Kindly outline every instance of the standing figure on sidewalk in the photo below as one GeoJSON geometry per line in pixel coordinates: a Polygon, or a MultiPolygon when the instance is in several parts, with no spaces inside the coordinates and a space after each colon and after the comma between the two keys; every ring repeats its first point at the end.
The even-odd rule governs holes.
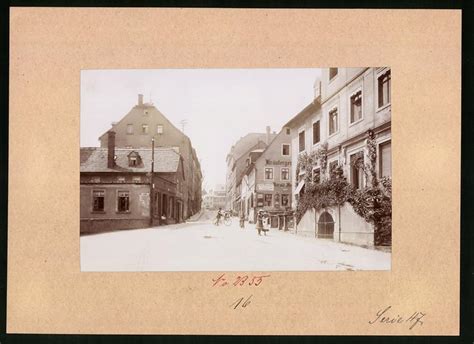
{"type": "Polygon", "coordinates": [[[257,216],[257,221],[256,228],[259,236],[260,234],[261,236],[261,231],[263,231],[265,236],[266,236],[266,232],[263,227],[263,214],[262,210],[259,210],[257,216]]]}
{"type": "Polygon", "coordinates": [[[241,211],[239,216],[240,228],[245,228],[245,215],[243,211],[241,211]]]}

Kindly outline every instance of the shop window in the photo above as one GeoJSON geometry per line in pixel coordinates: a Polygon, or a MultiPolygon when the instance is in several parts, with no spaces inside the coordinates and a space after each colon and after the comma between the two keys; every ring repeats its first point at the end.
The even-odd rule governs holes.
{"type": "Polygon", "coordinates": [[[287,180],[291,179],[289,177],[289,168],[281,168],[281,180],[287,180]]]}
{"type": "Polygon", "coordinates": [[[303,129],[303,131],[299,133],[299,152],[301,152],[305,150],[305,132],[303,129]]]}
{"type": "Polygon", "coordinates": [[[104,207],[105,191],[103,190],[94,190],[93,193],[93,211],[104,211],[104,207]]]}
{"type": "Polygon", "coordinates": [[[364,157],[361,151],[357,153],[350,156],[351,176],[351,184],[357,189],[359,189],[363,187],[363,177],[364,173],[363,171],[364,161],[364,157]]]}
{"type": "Polygon", "coordinates": [[[282,147],[282,156],[289,156],[290,154],[290,145],[288,144],[283,144],[282,147]]]}
{"type": "Polygon", "coordinates": [[[329,112],[329,135],[331,135],[337,132],[338,130],[338,112],[337,107],[329,112]]]}
{"type": "Polygon", "coordinates": [[[287,194],[282,194],[281,197],[281,205],[285,207],[288,206],[289,206],[289,195],[287,194]]]}
{"type": "Polygon", "coordinates": [[[264,199],[264,205],[270,207],[272,206],[272,194],[265,194],[264,199]]]}
{"type": "Polygon", "coordinates": [[[118,212],[128,212],[129,210],[129,192],[127,191],[119,191],[118,194],[118,212]]]}
{"type": "Polygon", "coordinates": [[[383,74],[378,77],[378,107],[381,107],[386,105],[390,103],[391,81],[391,71],[389,70],[383,74]]]}
{"type": "Polygon", "coordinates": [[[273,178],[273,168],[265,168],[265,179],[268,180],[272,180],[273,178]]]}
{"type": "Polygon", "coordinates": [[[329,68],[329,80],[331,80],[337,76],[338,72],[338,68],[329,68]]]}
{"type": "Polygon", "coordinates": [[[358,92],[351,96],[350,99],[350,123],[354,123],[362,118],[362,93],[363,92],[359,91],[358,92]]]}
{"type": "Polygon", "coordinates": [[[379,176],[382,177],[391,177],[391,171],[392,167],[391,162],[391,141],[390,141],[380,144],[379,149],[380,162],[379,171],[379,176]]]}
{"type": "Polygon", "coordinates": [[[320,142],[320,122],[319,120],[315,122],[314,122],[312,127],[313,131],[313,144],[316,144],[320,142]]]}

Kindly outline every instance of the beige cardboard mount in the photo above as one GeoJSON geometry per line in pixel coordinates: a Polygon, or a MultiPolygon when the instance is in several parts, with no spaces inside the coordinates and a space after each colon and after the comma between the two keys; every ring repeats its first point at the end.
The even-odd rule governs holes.
{"type": "Polygon", "coordinates": [[[373,334],[456,335],[459,331],[460,206],[461,52],[461,12],[456,10],[301,10],[97,8],[13,8],[11,12],[9,196],[7,333],[227,334],[373,334]],[[393,223],[392,270],[382,272],[278,272],[256,289],[210,288],[216,273],[81,273],[79,254],[79,169],[80,71],[84,69],[197,68],[256,68],[325,67],[390,66],[392,71],[393,223]],[[389,306],[392,316],[409,316],[416,312],[424,312],[423,325],[409,330],[409,324],[368,324],[379,311],[389,306]],[[234,310],[227,305],[252,293],[250,307],[234,310]]]}

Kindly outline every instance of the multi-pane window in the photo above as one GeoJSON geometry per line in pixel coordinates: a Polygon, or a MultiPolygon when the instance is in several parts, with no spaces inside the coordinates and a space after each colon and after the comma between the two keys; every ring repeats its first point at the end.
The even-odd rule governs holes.
{"type": "Polygon", "coordinates": [[[157,125],[157,134],[162,134],[163,132],[163,125],[157,125]]]}
{"type": "Polygon", "coordinates": [[[358,91],[350,97],[350,123],[354,123],[362,118],[362,92],[358,91]]]}
{"type": "Polygon", "coordinates": [[[287,194],[282,194],[281,197],[281,205],[284,206],[289,206],[289,195],[287,194]]]}
{"type": "Polygon", "coordinates": [[[353,186],[357,189],[362,188],[363,186],[363,177],[364,173],[363,171],[364,161],[364,157],[362,153],[363,152],[361,152],[351,155],[350,159],[351,173],[351,182],[353,186]]]}
{"type": "Polygon", "coordinates": [[[133,134],[133,124],[128,124],[127,127],[127,134],[133,134]]]}
{"type": "Polygon", "coordinates": [[[269,180],[273,179],[273,168],[265,168],[265,179],[269,180]]]}
{"type": "Polygon", "coordinates": [[[313,183],[318,184],[320,183],[321,179],[321,173],[319,168],[317,168],[313,170],[312,175],[312,179],[313,183]]]}
{"type": "Polygon", "coordinates": [[[283,144],[282,147],[282,155],[285,156],[289,156],[290,154],[290,145],[288,144],[283,144]]]}
{"type": "Polygon", "coordinates": [[[94,190],[93,193],[93,211],[104,211],[104,207],[105,191],[101,190],[94,190]]]}
{"type": "Polygon", "coordinates": [[[338,130],[338,112],[336,107],[329,112],[328,121],[329,119],[329,135],[331,135],[337,132],[338,130]]]}
{"type": "Polygon", "coordinates": [[[148,134],[148,125],[146,124],[142,124],[142,134],[148,134]]]}
{"type": "Polygon", "coordinates": [[[272,194],[265,194],[264,199],[264,205],[267,206],[272,206],[272,194]]]}
{"type": "Polygon", "coordinates": [[[320,122],[319,120],[313,123],[313,125],[312,130],[313,128],[313,144],[316,144],[320,142],[320,122]]]}
{"type": "Polygon", "coordinates": [[[382,143],[379,147],[380,157],[379,161],[380,161],[379,173],[380,177],[391,177],[391,143],[389,140],[388,142],[382,143]]]}
{"type": "Polygon", "coordinates": [[[119,191],[118,194],[118,209],[116,209],[120,212],[128,212],[129,210],[129,191],[119,191]]]}
{"type": "Polygon", "coordinates": [[[299,152],[301,152],[305,150],[305,131],[303,131],[299,133],[299,152]]]}
{"type": "Polygon", "coordinates": [[[291,131],[290,128],[286,128],[286,134],[289,135],[290,135],[291,131]]]}
{"type": "Polygon", "coordinates": [[[289,168],[281,168],[281,180],[287,180],[291,179],[289,177],[289,168]]]}
{"type": "Polygon", "coordinates": [[[388,71],[378,77],[378,107],[381,107],[385,105],[390,103],[391,80],[391,73],[389,69],[388,71]]]}
{"type": "Polygon", "coordinates": [[[338,72],[338,68],[329,68],[329,80],[332,80],[336,75],[337,77],[338,72]]]}
{"type": "Polygon", "coordinates": [[[136,166],[137,166],[137,157],[135,156],[130,156],[129,159],[129,166],[133,167],[136,166]]]}

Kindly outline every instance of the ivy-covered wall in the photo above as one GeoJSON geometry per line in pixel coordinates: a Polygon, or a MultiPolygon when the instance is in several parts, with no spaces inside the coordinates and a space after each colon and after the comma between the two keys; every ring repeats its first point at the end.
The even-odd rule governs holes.
{"type": "Polygon", "coordinates": [[[390,178],[377,178],[377,148],[376,137],[372,130],[368,130],[366,141],[366,159],[361,157],[351,163],[365,174],[367,183],[359,189],[354,188],[347,180],[341,164],[328,171],[327,160],[328,144],[324,143],[321,148],[309,154],[303,153],[299,157],[294,178],[295,185],[298,184],[299,171],[304,170],[305,187],[298,199],[296,210],[297,224],[309,209],[313,209],[317,212],[328,207],[336,207],[340,208],[346,204],[350,204],[356,214],[374,227],[374,245],[391,245],[391,207],[392,199],[390,178]],[[312,168],[317,165],[321,172],[319,184],[312,181],[312,168]]]}

